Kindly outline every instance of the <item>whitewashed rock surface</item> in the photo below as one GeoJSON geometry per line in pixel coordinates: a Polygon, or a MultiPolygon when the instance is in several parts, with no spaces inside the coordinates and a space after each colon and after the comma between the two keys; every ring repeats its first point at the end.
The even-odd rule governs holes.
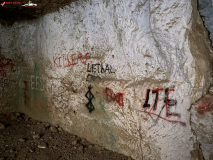
{"type": "Polygon", "coordinates": [[[91,0],[87,2],[79,0],[65,7],[58,12],[54,12],[36,20],[17,23],[10,27],[0,26],[0,43],[1,51],[0,56],[4,71],[1,71],[1,86],[0,101],[2,112],[16,111],[23,112],[37,119],[61,126],[65,130],[98,144],[103,145],[107,148],[129,156],[135,159],[161,159],[166,160],[177,159],[197,159],[211,152],[204,147],[199,148],[200,140],[197,133],[191,128],[190,113],[192,105],[206,93],[212,82],[212,52],[207,32],[204,27],[197,9],[196,0],[163,0],[159,1],[151,0],[116,0],[112,1],[106,0],[91,0]],[[95,109],[90,111],[85,105],[91,104],[85,96],[87,92],[91,96],[90,91],[93,96],[91,101],[95,109]],[[106,69],[106,73],[102,73],[101,65],[91,65],[100,63],[106,69]],[[143,107],[146,101],[150,108],[143,107]],[[157,101],[156,111],[152,108],[157,101]],[[159,87],[159,95],[156,100],[157,90],[159,87]],[[151,90],[147,99],[147,89],[151,90]],[[88,88],[91,84],[92,88],[88,88]]]}

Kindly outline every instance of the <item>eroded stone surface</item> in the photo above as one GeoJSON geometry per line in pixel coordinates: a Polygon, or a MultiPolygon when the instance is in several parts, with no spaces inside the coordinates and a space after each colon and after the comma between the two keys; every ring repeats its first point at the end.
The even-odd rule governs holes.
{"type": "Polygon", "coordinates": [[[0,73],[9,85],[5,85],[2,104],[4,112],[16,110],[24,112],[37,119],[59,125],[63,129],[95,143],[102,144],[106,148],[122,153],[136,159],[188,159],[200,157],[200,150],[196,146],[198,140],[191,130],[190,117],[190,106],[204,95],[212,82],[212,51],[206,37],[207,33],[199,16],[195,0],[191,1],[166,0],[162,1],[147,0],[121,1],[116,0],[112,2],[107,0],[97,1],[93,0],[89,2],[79,1],[65,7],[58,12],[52,13],[33,21],[20,23],[16,23],[11,27],[0,26],[2,36],[0,40],[1,48],[0,54],[5,70],[0,73]]]}
{"type": "Polygon", "coordinates": [[[198,140],[201,145],[200,146],[203,152],[204,158],[209,160],[213,158],[213,129],[212,131],[213,125],[213,117],[212,119],[213,113],[213,96],[211,95],[206,95],[200,99],[197,103],[193,105],[190,112],[191,112],[191,126],[193,130],[196,134],[196,136],[198,140]]]}

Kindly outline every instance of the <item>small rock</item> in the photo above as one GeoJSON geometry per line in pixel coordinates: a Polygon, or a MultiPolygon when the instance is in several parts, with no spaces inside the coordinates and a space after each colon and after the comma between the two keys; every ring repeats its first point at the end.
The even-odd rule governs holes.
{"type": "Polygon", "coordinates": [[[56,132],[59,131],[55,128],[57,127],[51,126],[51,128],[50,128],[52,132],[56,132]]]}
{"type": "Polygon", "coordinates": [[[47,147],[46,143],[42,142],[42,143],[38,145],[38,148],[47,148],[47,147]]]}
{"type": "Polygon", "coordinates": [[[17,116],[14,116],[12,113],[10,118],[12,121],[16,121],[17,120],[17,116]]]}
{"type": "Polygon", "coordinates": [[[29,149],[29,150],[32,154],[34,152],[33,149],[29,149]]]}
{"type": "Polygon", "coordinates": [[[10,153],[13,153],[14,150],[12,149],[10,149],[10,153]]]}
{"type": "Polygon", "coordinates": [[[210,93],[213,94],[213,88],[212,86],[209,90],[210,93]]]}
{"type": "Polygon", "coordinates": [[[80,151],[83,150],[83,146],[81,146],[77,149],[80,151]]]}
{"type": "Polygon", "coordinates": [[[19,115],[20,117],[20,113],[17,112],[17,113],[14,114],[18,117],[19,115]]]}
{"type": "Polygon", "coordinates": [[[30,127],[29,123],[27,126],[28,127],[30,127]]]}
{"type": "Polygon", "coordinates": [[[21,138],[18,140],[21,142],[25,142],[25,139],[21,138]]]}
{"type": "Polygon", "coordinates": [[[73,141],[72,144],[72,145],[76,145],[77,143],[77,141],[73,141]]]}
{"type": "Polygon", "coordinates": [[[39,139],[40,137],[40,135],[39,134],[35,134],[34,136],[33,134],[33,139],[39,139]]]}
{"type": "Polygon", "coordinates": [[[49,127],[50,126],[49,123],[45,123],[45,127],[49,127]]]}
{"type": "Polygon", "coordinates": [[[82,143],[86,142],[85,141],[85,139],[82,139],[82,143]]]}
{"type": "Polygon", "coordinates": [[[41,122],[37,122],[37,125],[41,124],[39,123],[41,122]]]}
{"type": "Polygon", "coordinates": [[[46,128],[45,126],[43,130],[46,130],[50,128],[50,126],[46,126],[46,128]]]}
{"type": "Polygon", "coordinates": [[[58,128],[59,131],[63,131],[62,128],[58,128]]]}
{"type": "Polygon", "coordinates": [[[5,129],[5,128],[4,124],[0,123],[0,129],[5,129]]]}

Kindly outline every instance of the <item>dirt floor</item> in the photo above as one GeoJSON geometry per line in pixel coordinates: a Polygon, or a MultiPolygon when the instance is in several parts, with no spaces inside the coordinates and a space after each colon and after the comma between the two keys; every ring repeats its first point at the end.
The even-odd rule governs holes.
{"type": "Polygon", "coordinates": [[[131,158],[105,149],[102,147],[90,143],[84,139],[82,139],[63,130],[57,126],[54,127],[47,123],[43,123],[32,119],[26,115],[18,113],[14,113],[10,115],[4,115],[0,114],[0,160],[55,160],[131,160],[131,158]]]}

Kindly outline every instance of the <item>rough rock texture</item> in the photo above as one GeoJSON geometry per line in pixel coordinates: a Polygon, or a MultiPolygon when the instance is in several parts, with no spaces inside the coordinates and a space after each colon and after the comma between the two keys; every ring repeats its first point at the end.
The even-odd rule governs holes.
{"type": "Polygon", "coordinates": [[[213,159],[213,117],[212,119],[213,113],[213,96],[211,95],[206,95],[202,97],[196,104],[192,105],[191,114],[191,126],[193,130],[196,135],[197,139],[200,144],[201,150],[202,148],[203,154],[205,159],[213,159]]]}
{"type": "Polygon", "coordinates": [[[211,38],[212,45],[213,47],[213,24],[212,26],[213,22],[213,1],[211,0],[199,0],[199,9],[200,15],[201,15],[204,22],[205,26],[209,32],[210,40],[211,38]]]}
{"type": "Polygon", "coordinates": [[[75,2],[55,12],[35,20],[27,22],[16,22],[12,27],[0,26],[1,68],[1,108],[3,112],[17,111],[26,113],[36,119],[49,122],[90,141],[104,146],[108,149],[130,156],[135,159],[194,159],[202,157],[202,153],[210,152],[206,150],[200,150],[197,136],[191,128],[190,114],[191,106],[206,93],[212,82],[212,53],[208,36],[198,12],[196,1],[164,0],[159,1],[147,0],[110,1],[106,0],[98,1],[92,0],[88,2],[82,1],[75,2]]]}

